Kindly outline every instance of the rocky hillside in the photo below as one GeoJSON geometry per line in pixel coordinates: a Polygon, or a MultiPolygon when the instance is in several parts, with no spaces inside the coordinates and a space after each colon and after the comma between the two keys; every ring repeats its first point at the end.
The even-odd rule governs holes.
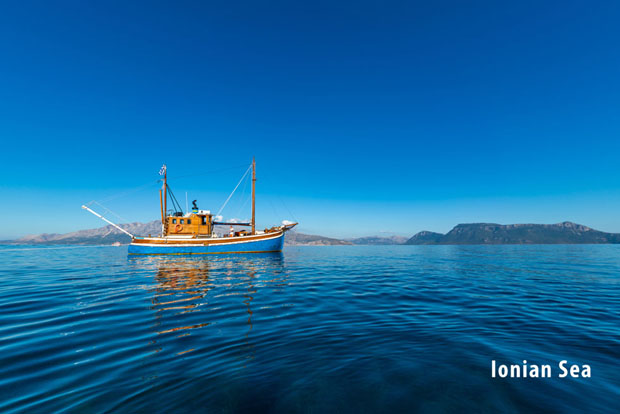
{"type": "Polygon", "coordinates": [[[565,222],[556,224],[518,224],[504,225],[489,223],[458,224],[447,235],[425,231],[418,233],[409,239],[406,244],[418,245],[423,244],[591,244],[620,243],[620,234],[602,232],[588,227],[570,222],[565,222]]]}
{"type": "MultiPolygon", "coordinates": [[[[84,245],[90,245],[113,244],[115,243],[128,244],[131,238],[112,226],[108,225],[100,228],[84,230],[62,234],[43,234],[26,236],[16,240],[11,241],[12,244],[61,244],[84,245]]],[[[148,223],[137,223],[121,224],[120,227],[135,235],[140,236],[157,235],[161,233],[161,221],[153,221],[148,223]]]]}
{"type": "Polygon", "coordinates": [[[444,236],[444,234],[434,232],[426,231],[421,231],[415,235],[405,242],[405,244],[423,245],[428,244],[438,244],[444,236]]]}

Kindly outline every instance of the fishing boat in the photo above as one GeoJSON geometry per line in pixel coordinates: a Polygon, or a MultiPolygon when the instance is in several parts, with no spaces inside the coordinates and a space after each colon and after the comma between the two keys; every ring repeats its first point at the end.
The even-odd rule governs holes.
{"type": "Polygon", "coordinates": [[[136,236],[84,205],[82,207],[131,237],[131,242],[128,248],[128,253],[132,255],[138,254],[217,254],[277,252],[282,250],[286,232],[298,224],[284,220],[281,225],[257,231],[255,217],[255,202],[256,164],[254,159],[250,167],[252,172],[251,219],[249,223],[217,221],[218,215],[213,215],[210,211],[199,209],[194,199],[192,211],[183,212],[168,184],[166,164],[162,166],[160,173],[163,177],[163,184],[159,192],[162,229],[160,237],[142,237],[136,236]],[[215,226],[229,226],[230,231],[223,234],[216,233],[215,226]],[[170,198],[172,209],[168,210],[168,198],[170,198]]]}

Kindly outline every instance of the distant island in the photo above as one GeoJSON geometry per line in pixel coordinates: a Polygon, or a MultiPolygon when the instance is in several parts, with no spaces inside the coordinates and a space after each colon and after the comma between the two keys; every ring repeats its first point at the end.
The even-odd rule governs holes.
{"type": "MultiPolygon", "coordinates": [[[[398,236],[383,237],[379,236],[372,236],[357,238],[341,239],[305,234],[294,231],[287,233],[284,245],[320,245],[324,246],[335,245],[465,245],[486,244],[490,245],[507,244],[611,244],[620,243],[620,234],[602,232],[573,222],[565,222],[556,224],[515,224],[505,225],[490,223],[479,223],[459,224],[446,234],[428,231],[422,231],[409,238],[398,236]]],[[[128,236],[111,226],[105,226],[100,228],[84,230],[63,234],[43,234],[27,236],[14,240],[0,242],[4,244],[77,245],[98,245],[127,244],[131,241],[128,236]]],[[[160,234],[161,230],[161,221],[154,221],[146,223],[133,223],[119,225],[131,233],[144,236],[160,234]]]]}
{"type": "Polygon", "coordinates": [[[405,244],[412,245],[451,245],[498,244],[601,244],[620,243],[620,234],[603,232],[578,224],[569,221],[556,224],[515,224],[505,225],[490,223],[459,224],[446,234],[424,231],[418,233],[409,239],[405,244]]]}

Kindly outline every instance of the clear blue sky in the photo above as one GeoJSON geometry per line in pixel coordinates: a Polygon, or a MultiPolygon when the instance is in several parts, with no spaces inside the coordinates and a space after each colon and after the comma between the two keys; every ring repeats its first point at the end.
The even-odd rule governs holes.
{"type": "Polygon", "coordinates": [[[184,176],[248,164],[255,155],[258,163],[258,223],[263,226],[294,218],[301,222],[300,231],[341,237],[394,233],[408,236],[423,229],[445,232],[458,222],[555,222],[571,220],[603,230],[620,231],[620,2],[531,1],[343,2],[304,2],[30,2],[4,3],[0,17],[0,134],[2,138],[0,195],[1,239],[42,232],[63,232],[100,226],[102,222],[80,209],[82,202],[103,199],[150,182],[143,190],[113,200],[106,204],[125,219],[144,221],[158,218],[157,172],[164,161],[169,165],[171,185],[181,200],[198,198],[201,208],[217,210],[243,173],[244,167],[189,178],[184,176]]]}

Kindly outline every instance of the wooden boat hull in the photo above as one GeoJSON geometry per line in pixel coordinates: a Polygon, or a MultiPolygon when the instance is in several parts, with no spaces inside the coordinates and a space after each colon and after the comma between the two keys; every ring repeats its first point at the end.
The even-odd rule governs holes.
{"type": "Polygon", "coordinates": [[[128,254],[215,254],[248,253],[277,252],[282,250],[284,242],[284,231],[269,233],[251,236],[235,237],[228,237],[208,239],[152,238],[134,238],[128,249],[128,254]]]}

